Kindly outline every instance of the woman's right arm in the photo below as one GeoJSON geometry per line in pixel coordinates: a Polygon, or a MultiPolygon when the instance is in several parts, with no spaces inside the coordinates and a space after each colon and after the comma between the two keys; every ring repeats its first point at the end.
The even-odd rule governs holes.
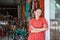
{"type": "Polygon", "coordinates": [[[32,33],[36,33],[41,32],[35,28],[31,25],[29,27],[30,29],[31,34],[32,33]]]}

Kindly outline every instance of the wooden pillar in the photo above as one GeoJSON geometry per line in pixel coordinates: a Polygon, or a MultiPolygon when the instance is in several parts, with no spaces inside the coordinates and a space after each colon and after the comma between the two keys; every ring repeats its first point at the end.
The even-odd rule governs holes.
{"type": "Polygon", "coordinates": [[[40,2],[40,7],[42,10],[42,17],[44,17],[44,0],[40,0],[39,4],[40,2]]]}

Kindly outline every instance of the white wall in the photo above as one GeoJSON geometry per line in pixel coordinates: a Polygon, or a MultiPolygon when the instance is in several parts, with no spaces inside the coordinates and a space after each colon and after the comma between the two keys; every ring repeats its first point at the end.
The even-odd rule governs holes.
{"type": "Polygon", "coordinates": [[[46,39],[45,37],[46,40],[50,40],[50,0],[44,0],[44,4],[45,10],[44,8],[45,12],[44,10],[46,21],[47,19],[48,25],[48,31],[46,31],[46,37],[45,35],[46,39]]]}
{"type": "Polygon", "coordinates": [[[50,19],[55,19],[55,0],[50,0],[50,19]]]}

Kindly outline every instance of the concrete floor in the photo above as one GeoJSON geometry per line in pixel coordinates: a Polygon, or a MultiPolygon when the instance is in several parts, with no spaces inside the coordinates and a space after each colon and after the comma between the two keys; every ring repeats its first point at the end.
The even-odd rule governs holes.
{"type": "MultiPolygon", "coordinates": [[[[13,40],[10,36],[9,39],[7,38],[9,37],[3,37],[1,38],[0,39],[0,40],[13,40]]],[[[17,38],[17,40],[25,40],[27,39],[17,38]]]]}
{"type": "MultiPolygon", "coordinates": [[[[0,38],[0,40],[8,40],[8,37],[2,37],[4,38],[0,38]]],[[[13,39],[9,37],[9,40],[13,40],[13,39]]]]}

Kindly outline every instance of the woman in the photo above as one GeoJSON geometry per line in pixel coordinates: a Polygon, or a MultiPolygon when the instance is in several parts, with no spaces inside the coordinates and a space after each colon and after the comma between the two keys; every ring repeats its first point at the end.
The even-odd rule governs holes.
{"type": "Polygon", "coordinates": [[[36,8],[35,10],[34,8],[34,12],[35,18],[33,18],[31,19],[29,25],[30,23],[29,27],[29,31],[30,33],[28,37],[28,40],[45,40],[45,32],[48,28],[48,27],[47,23],[45,19],[46,18],[40,17],[42,12],[41,8],[36,8]]]}

